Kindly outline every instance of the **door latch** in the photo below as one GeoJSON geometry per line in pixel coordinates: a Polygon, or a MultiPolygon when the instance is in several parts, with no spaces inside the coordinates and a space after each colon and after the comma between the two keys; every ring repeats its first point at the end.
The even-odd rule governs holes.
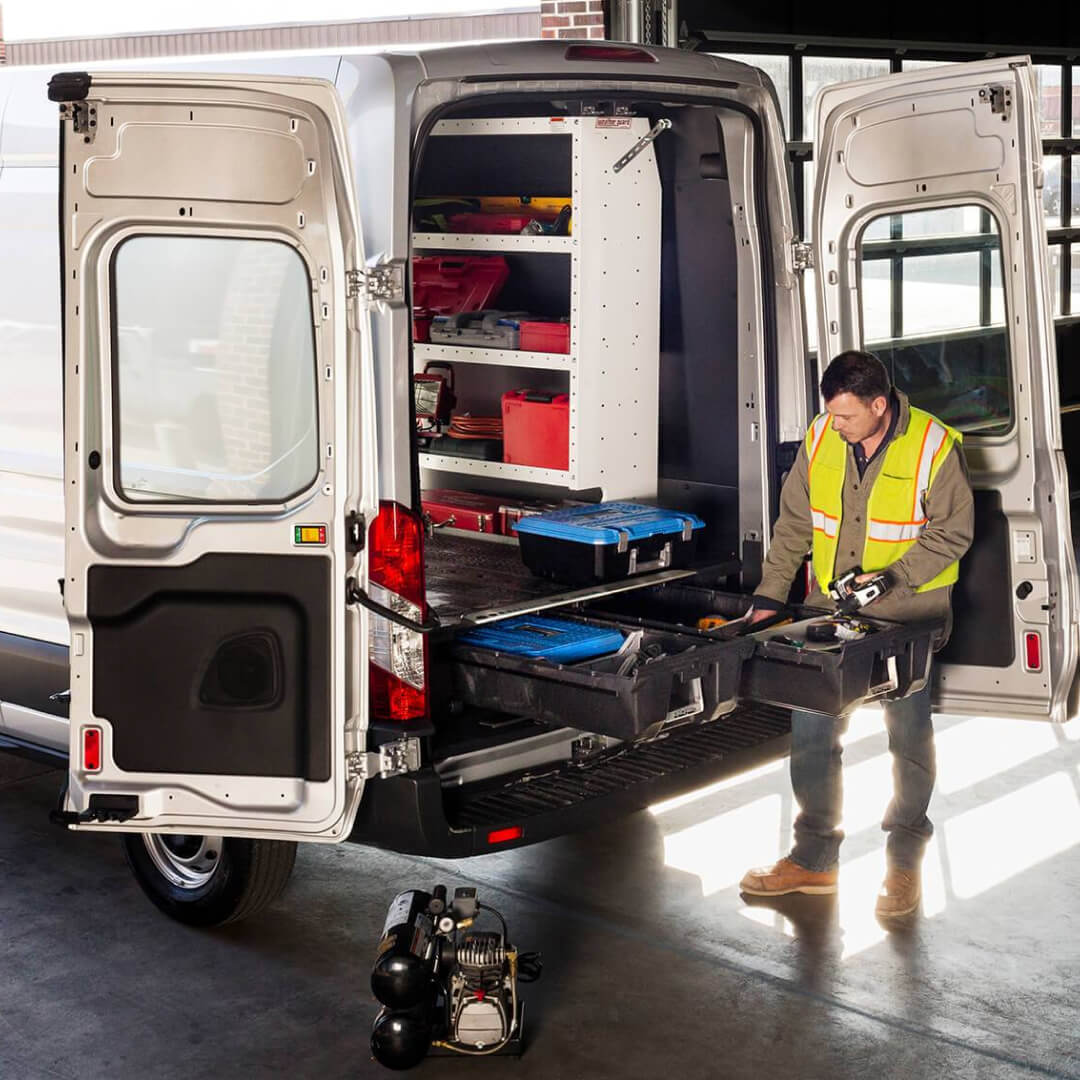
{"type": "Polygon", "coordinates": [[[420,739],[413,737],[404,737],[395,741],[382,745],[376,752],[353,752],[347,756],[348,777],[361,779],[386,778],[402,775],[419,770],[421,765],[420,739]]]}
{"type": "Polygon", "coordinates": [[[979,90],[979,98],[981,102],[990,104],[992,113],[1002,115],[1002,119],[1007,121],[1011,115],[1013,104],[1011,93],[1011,88],[1000,85],[990,85],[979,90]]]}

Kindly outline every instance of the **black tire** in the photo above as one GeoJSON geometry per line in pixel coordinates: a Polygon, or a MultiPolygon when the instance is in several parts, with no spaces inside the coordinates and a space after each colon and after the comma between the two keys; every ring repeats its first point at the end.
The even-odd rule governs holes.
{"type": "Polygon", "coordinates": [[[136,880],[151,901],[168,916],[186,925],[205,928],[220,926],[251,917],[276,900],[287,884],[295,862],[297,843],[247,838],[226,838],[133,833],[122,836],[125,855],[136,880]],[[192,861],[192,855],[200,857],[197,863],[192,861]]]}

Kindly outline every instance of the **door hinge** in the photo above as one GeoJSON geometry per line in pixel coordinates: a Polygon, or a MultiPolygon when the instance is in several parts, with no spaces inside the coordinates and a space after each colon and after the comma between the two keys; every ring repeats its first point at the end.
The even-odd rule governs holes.
{"type": "Polygon", "coordinates": [[[420,739],[411,737],[404,737],[380,747],[377,752],[366,752],[356,751],[347,756],[348,779],[370,779],[378,777],[385,778],[402,775],[420,770],[421,763],[420,739]]]}
{"type": "Polygon", "coordinates": [[[814,263],[812,244],[794,239],[791,246],[794,272],[801,273],[813,269],[814,263]]]}
{"type": "Polygon", "coordinates": [[[405,260],[390,260],[361,270],[351,270],[347,272],[347,296],[350,301],[361,300],[369,304],[378,303],[402,303],[405,299],[405,260]]]}

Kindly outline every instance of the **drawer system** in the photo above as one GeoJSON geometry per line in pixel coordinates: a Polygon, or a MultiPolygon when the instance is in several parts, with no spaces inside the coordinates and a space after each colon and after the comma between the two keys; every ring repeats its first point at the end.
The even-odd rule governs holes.
{"type": "Polygon", "coordinates": [[[618,629],[623,641],[618,651],[575,663],[559,663],[539,655],[525,656],[460,642],[452,645],[453,694],[461,702],[624,739],[650,735],[680,722],[712,720],[733,710],[739,702],[755,702],[841,715],[872,701],[902,697],[922,687],[928,675],[934,635],[942,627],[938,620],[901,624],[864,616],[841,624],[841,635],[859,635],[850,640],[808,641],[807,627],[835,618],[834,613],[796,605],[753,631],[743,618],[751,598],[677,581],[608,596],[557,612],[588,627],[618,629]]]}

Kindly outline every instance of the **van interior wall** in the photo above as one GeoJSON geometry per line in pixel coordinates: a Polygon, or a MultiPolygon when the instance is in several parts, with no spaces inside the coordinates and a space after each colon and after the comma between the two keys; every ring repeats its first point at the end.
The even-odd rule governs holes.
{"type": "MultiPolygon", "coordinates": [[[[674,125],[653,142],[662,189],[662,227],[659,454],[659,500],[699,514],[707,523],[703,553],[716,561],[731,559],[738,551],[738,403],[737,258],[732,207],[719,110],[712,107],[626,100],[633,112],[655,121],[666,116],[674,125]]],[[[569,139],[492,136],[490,153],[483,152],[484,137],[444,135],[426,139],[414,185],[415,198],[439,198],[451,193],[563,195],[568,167],[569,139]],[[497,160],[497,192],[487,174],[497,160]]],[[[497,301],[501,310],[527,309],[540,314],[561,315],[569,309],[569,280],[564,255],[508,257],[512,274],[497,301]]],[[[538,98],[526,101],[471,102],[442,118],[482,118],[579,114],[582,102],[538,98]]],[[[475,388],[484,397],[475,407],[493,405],[515,376],[485,368],[458,373],[460,402],[475,388]]],[[[477,478],[469,478],[474,489],[491,487],[477,478]]],[[[549,390],[563,390],[557,375],[549,390]]]]}
{"type": "Polygon", "coordinates": [[[667,111],[675,126],[655,142],[663,193],[660,390],[660,498],[695,512],[707,522],[703,551],[719,559],[736,557],[738,549],[738,390],[737,269],[733,214],[725,152],[718,113],[709,107],[689,106],[667,111]]]}

